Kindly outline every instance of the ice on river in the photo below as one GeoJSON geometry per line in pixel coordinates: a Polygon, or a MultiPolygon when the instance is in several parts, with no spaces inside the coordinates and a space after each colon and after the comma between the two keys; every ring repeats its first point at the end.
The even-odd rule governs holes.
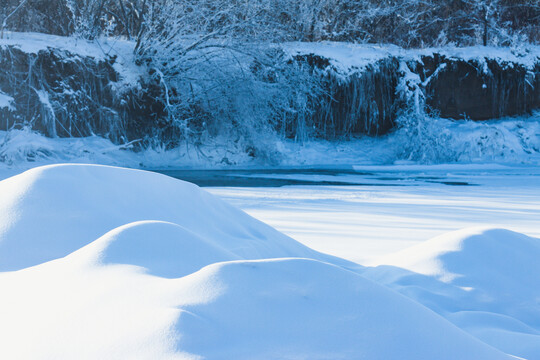
{"type": "Polygon", "coordinates": [[[354,168],[327,169],[317,174],[303,170],[284,172],[267,172],[249,176],[253,178],[303,180],[303,186],[267,187],[212,187],[207,190],[301,242],[317,250],[367,265],[377,262],[377,257],[406,248],[431,238],[452,231],[473,226],[502,227],[536,237],[540,237],[540,168],[528,166],[475,165],[440,165],[358,166],[354,168]],[[348,186],[319,186],[322,182],[348,184],[348,186]]]}

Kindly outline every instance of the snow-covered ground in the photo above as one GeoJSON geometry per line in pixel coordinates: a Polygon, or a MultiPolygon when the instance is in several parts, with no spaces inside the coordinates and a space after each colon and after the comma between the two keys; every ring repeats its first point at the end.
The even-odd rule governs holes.
{"type": "Polygon", "coordinates": [[[535,112],[531,116],[511,118],[485,122],[465,121],[431,118],[403,127],[384,137],[371,137],[367,136],[341,141],[310,140],[301,142],[271,136],[265,140],[267,152],[263,156],[251,157],[243,149],[235,148],[228,138],[216,138],[198,146],[187,144],[172,150],[158,147],[135,152],[131,151],[133,144],[114,144],[109,140],[96,136],[81,138],[48,138],[28,128],[0,131],[0,178],[5,173],[16,173],[38,165],[73,162],[78,163],[94,163],[145,169],[212,168],[327,167],[358,165],[430,164],[474,164],[479,167],[486,163],[540,165],[540,112],[535,112]]]}
{"type": "Polygon", "coordinates": [[[300,170],[287,174],[277,173],[250,175],[257,178],[292,179],[301,179],[305,181],[350,183],[350,186],[293,186],[274,188],[249,187],[235,188],[207,188],[211,192],[314,249],[365,264],[371,264],[378,257],[410,246],[447,232],[473,226],[503,227],[540,238],[540,168],[528,166],[472,165],[449,164],[424,166],[415,165],[373,166],[355,166],[356,174],[349,169],[334,169],[318,175],[304,173],[300,170]]]}
{"type": "MultiPolygon", "coordinates": [[[[312,250],[194,185],[156,173],[93,165],[56,165],[36,168],[0,182],[0,339],[0,358],[109,359],[125,358],[150,359],[511,359],[513,355],[531,360],[540,358],[540,284],[537,276],[540,240],[533,221],[540,215],[538,169],[491,166],[475,169],[452,166],[435,167],[356,168],[362,173],[343,176],[350,182],[379,184],[335,187],[287,187],[275,189],[209,189],[214,193],[244,207],[249,212],[272,223],[272,214],[298,222],[295,228],[305,244],[336,240],[328,249],[346,246],[349,260],[371,255],[370,267],[312,250]],[[472,223],[479,224],[492,216],[489,222],[497,227],[510,227],[525,234],[490,227],[468,228],[425,241],[430,230],[437,234],[472,223]],[[376,233],[396,238],[394,245],[384,240],[383,251],[368,251],[367,242],[377,242],[376,233]],[[356,222],[366,231],[341,241],[342,230],[351,234],[356,222]],[[413,219],[430,225],[425,234],[406,234],[424,228],[413,219]],[[418,244],[401,253],[387,254],[407,246],[406,242],[418,244]],[[362,210],[368,217],[353,215],[362,210]],[[317,240],[309,243],[308,232],[317,240]]],[[[287,174],[317,180],[337,174],[317,175],[287,174]]]]}
{"type": "MultiPolygon", "coordinates": [[[[166,359],[510,359],[509,354],[531,360],[540,359],[540,291],[537,260],[540,256],[540,113],[488,122],[457,121],[422,116],[382,138],[363,137],[346,141],[308,140],[302,143],[268,136],[263,155],[253,158],[226,138],[215,137],[201,145],[188,144],[172,150],[156,147],[134,153],[131,143],[118,145],[100,137],[74,138],[47,138],[27,128],[0,131],[0,180],[0,222],[0,358],[26,359],[43,358],[60,359],[166,359]],[[192,185],[154,173],[99,166],[65,165],[28,169],[47,164],[80,162],[148,169],[209,168],[280,168],[278,172],[234,174],[247,183],[257,179],[299,181],[306,185],[275,188],[207,188],[214,196],[192,185]],[[325,171],[286,171],[287,168],[321,169],[325,171]],[[321,182],[349,184],[345,186],[314,185],[321,182]],[[219,198],[246,211],[252,218],[219,198]]],[[[50,46],[86,56],[117,55],[116,67],[125,83],[135,84],[140,71],[133,66],[132,43],[106,40],[92,42],[43,35],[9,33],[0,45],[15,45],[30,53],[50,46]]],[[[330,44],[288,44],[290,52],[332,55],[332,65],[342,73],[355,70],[400,49],[330,44]]],[[[539,52],[535,50],[490,49],[490,56],[531,64],[539,52]]],[[[447,49],[446,56],[484,58],[486,48],[470,49],[458,54],[456,49],[447,49]]],[[[12,98],[0,91],[0,110],[11,107],[12,98]]],[[[413,57],[432,51],[428,49],[399,56],[413,57]]]]}
{"type": "MultiPolygon", "coordinates": [[[[26,128],[0,131],[0,188],[0,359],[357,359],[509,359],[517,357],[533,360],[540,359],[540,168],[540,114],[488,122],[454,121],[427,117],[403,126],[384,138],[364,137],[343,142],[311,141],[300,143],[278,138],[263,139],[268,145],[266,154],[258,159],[230,146],[230,139],[211,139],[211,143],[168,150],[157,148],[132,153],[130,144],[116,145],[103,138],[47,138],[26,128]],[[277,166],[281,171],[231,175],[248,183],[256,179],[302,181],[302,186],[251,188],[216,187],[204,189],[160,174],[98,165],[64,165],[36,166],[63,162],[84,162],[152,169],[239,167],[255,168],[277,166]],[[287,167],[320,168],[325,171],[283,171],[287,167]]],[[[118,55],[117,69],[126,83],[135,83],[138,75],[131,57],[132,43],[106,40],[91,42],[45,35],[8,33],[0,45],[15,45],[30,53],[50,46],[86,56],[118,55]]],[[[312,53],[332,56],[332,65],[342,73],[353,71],[391,53],[413,58],[434,50],[407,52],[396,48],[325,43],[285,45],[291,54],[312,53]]],[[[503,61],[512,60],[531,66],[537,61],[538,49],[500,49],[480,48],[436,50],[452,57],[483,59],[486,53],[503,61]]],[[[0,91],[0,109],[9,108],[13,98],[0,91]]]]}
{"type": "Polygon", "coordinates": [[[351,186],[330,186],[308,185],[273,188],[207,188],[213,193],[314,249],[369,266],[363,275],[418,301],[476,337],[506,352],[528,359],[540,359],[540,334],[538,325],[540,318],[540,283],[537,257],[540,249],[540,169],[532,167],[489,165],[400,165],[396,166],[355,166],[356,174],[335,169],[322,175],[295,173],[258,174],[251,177],[283,178],[317,182],[349,182],[351,186]]]}

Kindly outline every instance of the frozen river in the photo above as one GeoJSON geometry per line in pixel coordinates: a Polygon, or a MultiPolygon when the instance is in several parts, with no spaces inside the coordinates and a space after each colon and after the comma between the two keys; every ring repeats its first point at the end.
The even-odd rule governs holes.
{"type": "Polygon", "coordinates": [[[505,228],[540,238],[540,169],[531,167],[469,166],[430,166],[355,167],[336,169],[296,169],[229,171],[170,171],[165,173],[196,183],[250,214],[314,249],[364,264],[375,264],[378,256],[394,252],[450,231],[472,226],[484,225],[505,228]]]}

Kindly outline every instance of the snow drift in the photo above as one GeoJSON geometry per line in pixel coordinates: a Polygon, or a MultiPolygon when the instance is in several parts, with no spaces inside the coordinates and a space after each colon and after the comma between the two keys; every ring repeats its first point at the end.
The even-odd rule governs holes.
{"type": "MultiPolygon", "coordinates": [[[[486,310],[490,309],[519,318],[528,323],[540,326],[540,308],[535,308],[540,297],[540,279],[536,274],[540,273],[540,266],[537,260],[540,255],[540,240],[507,230],[498,229],[472,228],[443,235],[379,260],[382,264],[394,266],[432,277],[465,290],[476,299],[475,303],[480,305],[486,310]]],[[[467,307],[471,307],[472,303],[468,302],[467,307]]]]}
{"type": "Polygon", "coordinates": [[[376,263],[385,265],[367,271],[363,274],[391,287],[438,312],[462,328],[504,351],[529,359],[540,359],[540,284],[538,259],[540,255],[540,239],[532,238],[522,234],[503,229],[481,228],[470,228],[443,235],[399,252],[379,259],[376,263]]]}
{"type": "MultiPolygon", "coordinates": [[[[536,339],[534,322],[527,324],[502,312],[484,316],[478,311],[471,315],[429,310],[430,302],[405,292],[379,273],[379,268],[368,269],[350,262],[313,251],[193,185],[155,173],[94,165],[58,165],[37,168],[0,182],[0,310],[2,314],[0,337],[5,340],[0,350],[0,358],[32,359],[38,354],[43,358],[232,359],[360,359],[512,359],[504,353],[528,353],[532,360],[540,353],[530,339],[536,339]],[[505,344],[512,344],[513,338],[521,341],[502,351],[492,340],[497,337],[505,344]],[[363,276],[375,279],[377,274],[381,281],[404,295],[363,276]],[[473,331],[478,324],[482,331],[473,331]]],[[[433,290],[430,281],[452,289],[438,298],[439,309],[461,298],[454,296],[463,286],[476,286],[475,292],[499,295],[507,280],[489,284],[490,274],[499,263],[485,262],[483,277],[470,270],[464,278],[470,280],[457,284],[441,282],[437,276],[445,271],[466,275],[462,268],[473,269],[483,242],[472,239],[479,244],[471,255],[433,272],[413,273],[408,269],[422,263],[422,256],[400,269],[392,267],[393,280],[403,272],[432,280],[414,283],[428,294],[433,290]]],[[[536,256],[536,241],[516,234],[517,257],[536,256]]],[[[459,241],[435,242],[426,258],[453,250],[470,240],[465,237],[459,241]]],[[[525,277],[512,288],[527,298],[537,290],[525,291],[525,277]]],[[[523,268],[516,270],[516,276],[525,276],[521,271],[537,269],[530,263],[522,262],[523,268]]],[[[501,309],[516,309],[526,314],[509,301],[501,309]]],[[[537,305],[529,302],[526,306],[533,314],[537,305]]]]}
{"type": "Polygon", "coordinates": [[[175,328],[180,336],[179,347],[209,359],[294,359],[298,358],[321,359],[390,359],[405,358],[428,359],[476,359],[488,356],[497,359],[506,357],[482,345],[421,306],[351,272],[317,261],[301,259],[228,263],[212,265],[188,279],[201,287],[224,289],[209,300],[202,296],[181,307],[183,311],[175,328]]]}
{"type": "Polygon", "coordinates": [[[502,353],[473,338],[422,306],[356,274],[329,264],[307,259],[292,259],[230,262],[214,264],[186,277],[169,280],[142,274],[136,268],[124,265],[104,266],[80,264],[81,256],[71,256],[21,271],[0,274],[0,283],[5,293],[0,300],[0,309],[10,308],[0,325],[0,335],[6,340],[0,351],[2,357],[33,358],[38,354],[45,358],[67,359],[71,358],[206,359],[289,359],[293,358],[348,359],[366,358],[397,359],[406,356],[421,359],[511,359],[502,353]]]}
{"type": "Polygon", "coordinates": [[[87,244],[109,231],[132,222],[148,220],[159,220],[180,225],[186,231],[203,238],[218,249],[227,244],[227,250],[245,259],[298,256],[324,259],[331,258],[315,252],[202,190],[195,185],[155,173],[110,167],[87,165],[53,165],[33,169],[0,182],[0,213],[4,214],[0,219],[0,271],[21,269],[65,256],[87,244]]]}

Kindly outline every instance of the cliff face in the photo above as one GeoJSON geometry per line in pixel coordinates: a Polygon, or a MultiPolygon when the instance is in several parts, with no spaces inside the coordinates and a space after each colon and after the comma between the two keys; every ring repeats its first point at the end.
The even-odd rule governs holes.
{"type": "MultiPolygon", "coordinates": [[[[323,90],[312,98],[313,110],[307,122],[317,137],[331,139],[361,134],[375,136],[387,134],[396,127],[398,116],[414,107],[422,107],[416,111],[425,111],[444,118],[480,120],[527,114],[540,107],[540,60],[537,56],[534,65],[488,57],[463,58],[436,52],[413,56],[389,53],[344,74],[334,67],[330,57],[306,53],[291,60],[302,62],[313,69],[311,76],[317,77],[323,90]],[[421,103],[411,101],[412,91],[422,98],[421,103]]],[[[34,52],[27,52],[14,45],[1,45],[0,53],[0,130],[28,127],[50,137],[80,137],[99,135],[118,143],[147,138],[166,139],[177,144],[185,129],[171,121],[164,99],[164,86],[157,77],[143,70],[127,85],[119,86],[122,76],[118,69],[118,60],[115,56],[95,57],[88,54],[73,53],[65,49],[50,47],[34,52]]],[[[286,136],[295,137],[295,127],[286,128],[286,136]]],[[[250,126],[245,124],[238,118],[237,126],[250,126]]]]}
{"type": "Polygon", "coordinates": [[[420,91],[422,99],[421,110],[443,118],[479,120],[487,120],[519,115],[529,115],[533,110],[540,109],[540,59],[531,67],[517,62],[503,61],[487,58],[466,60],[433,53],[432,55],[410,60],[405,57],[389,56],[345,77],[332,75],[332,70],[327,70],[325,85],[328,94],[321,111],[315,114],[314,123],[328,136],[355,134],[384,135],[396,126],[396,119],[403,110],[419,105],[412,102],[404,92],[420,91]]]}
{"type": "Polygon", "coordinates": [[[117,137],[124,124],[118,115],[118,105],[110,83],[118,80],[118,75],[111,65],[114,60],[106,61],[96,60],[89,57],[81,57],[62,50],[51,48],[34,53],[27,53],[13,46],[0,47],[0,89],[12,98],[10,108],[0,119],[0,126],[3,130],[26,125],[50,137],[80,137],[95,134],[117,137]]]}
{"type": "Polygon", "coordinates": [[[399,61],[395,58],[385,58],[369,66],[361,72],[354,72],[344,81],[330,74],[326,76],[323,82],[325,89],[322,98],[317,100],[318,105],[312,119],[319,133],[328,138],[352,134],[368,134],[373,136],[385,134],[395,126],[395,120],[398,110],[401,106],[397,92],[397,88],[399,80],[399,61]]]}
{"type": "Polygon", "coordinates": [[[49,137],[84,137],[94,135],[102,136],[117,142],[124,142],[140,136],[144,132],[150,132],[157,122],[157,118],[164,116],[163,108],[157,100],[160,90],[151,82],[131,84],[127,87],[119,85],[120,75],[114,66],[116,61],[115,56],[103,58],[75,54],[63,49],[49,48],[35,52],[26,52],[15,46],[2,46],[0,50],[0,92],[9,97],[9,102],[0,107],[0,130],[7,130],[14,128],[29,127],[49,137]]]}
{"type": "Polygon", "coordinates": [[[509,116],[528,114],[533,110],[540,108],[540,61],[533,70],[528,69],[523,65],[510,62],[500,62],[487,58],[481,62],[472,60],[468,61],[447,58],[438,54],[428,57],[422,57],[422,61],[418,64],[416,70],[423,81],[438,72],[428,83],[425,89],[427,104],[431,110],[436,111],[441,117],[457,119],[468,118],[474,120],[486,120],[509,116]]]}

